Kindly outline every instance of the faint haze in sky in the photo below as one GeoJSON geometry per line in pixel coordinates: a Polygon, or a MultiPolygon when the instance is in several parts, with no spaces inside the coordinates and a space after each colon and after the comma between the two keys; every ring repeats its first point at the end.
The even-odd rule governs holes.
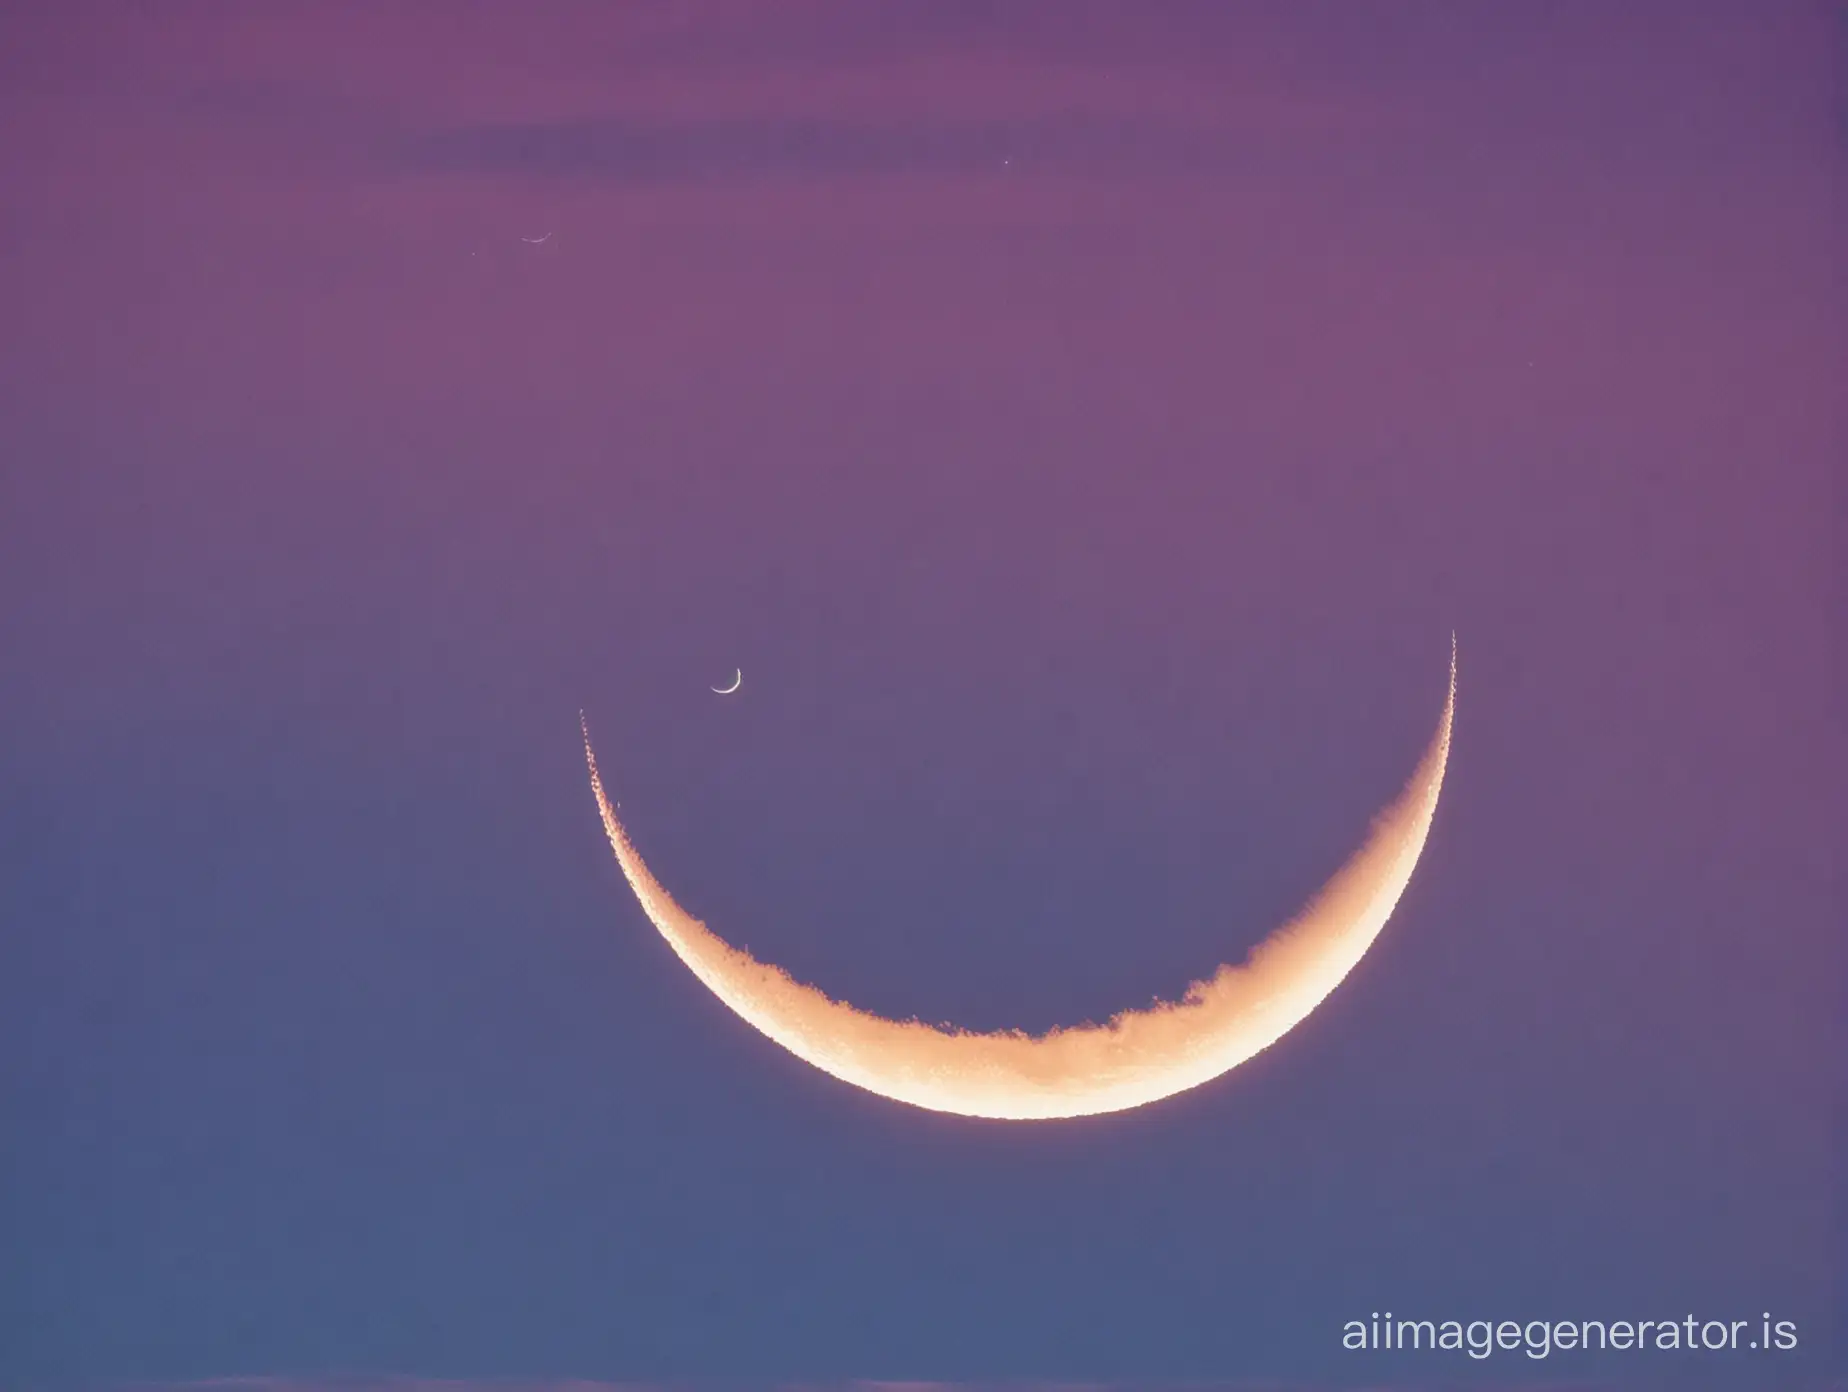
{"type": "MultiPolygon", "coordinates": [[[[1250,1374],[1395,1387],[1469,1367],[1346,1354],[1341,1323],[1372,1310],[1794,1319],[1793,1381],[1836,1367],[1844,1299],[1842,740],[1843,76],[1840,17],[1808,0],[956,4],[77,0],[0,7],[0,1281],[0,1386],[56,1389],[242,1372],[358,1370],[773,1382],[879,1373],[1146,1386],[1250,1374]],[[713,1001],[631,903],[584,782],[580,710],[626,824],[686,911],[796,978],[883,1016],[1033,1032],[1173,997],[1288,919],[1342,863],[1430,738],[1435,683],[1454,631],[1462,654],[1455,748],[1418,870],[1374,947],[1303,1025],[1221,1079],[1132,1113],[1021,1129],[891,1106],[792,1059],[713,1001]]],[[[1550,1376],[1763,1385],[1767,1365],[1564,1362],[1550,1376]]]]}

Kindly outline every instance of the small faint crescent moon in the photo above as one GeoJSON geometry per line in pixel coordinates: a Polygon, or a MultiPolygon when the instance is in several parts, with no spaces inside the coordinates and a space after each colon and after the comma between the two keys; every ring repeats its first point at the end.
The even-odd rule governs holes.
{"type": "Polygon", "coordinates": [[[1401,795],[1376,818],[1366,842],[1297,917],[1256,946],[1243,965],[1221,965],[1209,979],[1192,984],[1181,1000],[1120,1013],[1104,1025],[1086,1024],[1033,1037],[1018,1031],[974,1033],[881,1017],[836,1000],[720,939],[681,908],[649,871],[618,819],[603,786],[582,717],[591,785],[608,840],[643,909],[676,954],[721,1001],[769,1038],[827,1074],[885,1097],[938,1112],[999,1119],[1051,1119],[1114,1112],[1154,1102],[1212,1080],[1276,1042],[1333,991],[1370,948],[1407,885],[1429,833],[1447,763],[1455,702],[1456,658],[1453,637],[1449,689],[1435,736],[1401,795]]]}
{"type": "Polygon", "coordinates": [[[724,687],[710,688],[717,694],[733,694],[740,688],[742,678],[741,669],[738,669],[731,683],[724,687]]]}

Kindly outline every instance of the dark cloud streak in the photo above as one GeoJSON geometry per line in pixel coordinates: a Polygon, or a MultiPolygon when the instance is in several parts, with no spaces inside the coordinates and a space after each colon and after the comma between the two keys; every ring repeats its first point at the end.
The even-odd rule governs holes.
{"type": "Polygon", "coordinates": [[[431,174],[466,173],[612,181],[646,185],[786,178],[1020,172],[1199,173],[1229,166],[1235,154],[1226,143],[1197,132],[1142,121],[1074,116],[1003,122],[874,122],[778,118],[664,122],[622,118],[474,125],[433,132],[404,143],[393,160],[400,172],[431,174]]]}

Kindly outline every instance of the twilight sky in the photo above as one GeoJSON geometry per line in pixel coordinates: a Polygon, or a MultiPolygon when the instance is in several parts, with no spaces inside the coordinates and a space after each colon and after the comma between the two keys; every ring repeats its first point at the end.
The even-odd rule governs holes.
{"type": "Polygon", "coordinates": [[[1592,1379],[1759,1386],[1836,1367],[1844,1341],[1843,708],[1844,30],[1824,3],[660,3],[130,3],[11,6],[0,23],[0,1386],[358,1371],[438,1377],[1592,1379]],[[577,735],[582,708],[631,833],[674,895],[728,939],[867,1009],[990,1030],[1104,1019],[1238,960],[1344,861],[1430,739],[1459,635],[1456,743],[1427,853],[1375,950],[1303,1027],[1221,1080],[1145,1110],[1019,1126],[925,1114],[837,1084],[761,1039],[681,969],[628,895],[596,820],[577,735]],[[1383,1309],[1427,1319],[1793,1319],[1796,1353],[1467,1356],[1344,1352],[1341,1325],[1383,1309]]]}

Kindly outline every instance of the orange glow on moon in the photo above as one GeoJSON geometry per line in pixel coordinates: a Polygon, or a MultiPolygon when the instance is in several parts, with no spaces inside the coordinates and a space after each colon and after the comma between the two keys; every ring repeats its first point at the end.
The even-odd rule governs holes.
{"type": "Polygon", "coordinates": [[[1264,1050],[1306,1017],[1350,972],[1380,933],[1410,879],[1429,832],[1446,767],[1455,701],[1456,659],[1453,639],[1449,689],[1436,734],[1404,790],[1375,820],[1366,842],[1299,915],[1255,947],[1243,965],[1221,965],[1210,979],[1192,984],[1181,1000],[1120,1013],[1105,1024],[1058,1028],[1038,1037],[1019,1032],[969,1033],[877,1016],[837,1000],[730,945],[684,911],[652,875],[619,821],[603,786],[585,727],[585,748],[593,792],[618,863],[648,916],[680,959],[727,1006],[773,1041],[835,1078],[900,1102],[946,1113],[1011,1120],[1064,1118],[1112,1112],[1150,1103],[1205,1083],[1264,1050]]]}

